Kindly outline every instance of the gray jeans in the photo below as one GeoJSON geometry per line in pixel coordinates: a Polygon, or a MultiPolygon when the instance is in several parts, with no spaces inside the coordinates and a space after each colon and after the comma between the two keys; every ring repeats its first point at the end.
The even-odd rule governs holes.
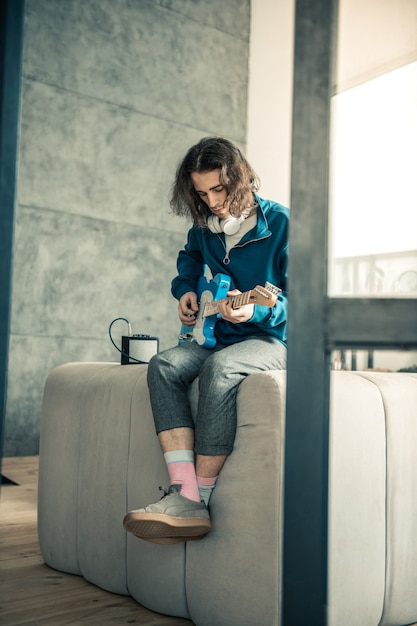
{"type": "Polygon", "coordinates": [[[148,382],[156,432],[182,427],[195,428],[195,453],[205,455],[228,455],[232,452],[236,431],[236,397],[239,385],[247,375],[263,371],[286,368],[286,347],[277,340],[270,336],[251,338],[229,346],[216,345],[214,349],[203,348],[196,343],[186,343],[166,350],[152,357],[148,367],[148,382]],[[197,414],[194,422],[192,415],[188,395],[189,386],[198,375],[199,379],[199,397],[197,414]]]}

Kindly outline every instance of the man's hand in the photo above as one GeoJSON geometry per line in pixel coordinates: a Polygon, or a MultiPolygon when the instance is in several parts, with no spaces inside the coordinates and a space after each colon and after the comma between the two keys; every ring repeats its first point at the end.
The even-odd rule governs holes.
{"type": "Polygon", "coordinates": [[[196,321],[196,315],[199,308],[197,302],[197,294],[193,292],[187,292],[181,296],[178,306],[178,310],[179,318],[182,324],[186,326],[193,326],[196,321]]]}
{"type": "MultiPolygon", "coordinates": [[[[250,304],[244,305],[238,308],[234,309],[232,302],[223,302],[219,301],[218,306],[219,312],[222,318],[230,322],[235,324],[245,322],[249,320],[253,316],[254,308],[254,304],[250,304]]],[[[228,292],[226,296],[235,296],[243,292],[236,289],[235,290],[228,292]]]]}

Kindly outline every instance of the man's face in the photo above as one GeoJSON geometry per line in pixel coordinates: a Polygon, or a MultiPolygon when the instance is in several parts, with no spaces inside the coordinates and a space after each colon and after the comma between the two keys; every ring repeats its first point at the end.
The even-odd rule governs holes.
{"type": "Polygon", "coordinates": [[[230,217],[227,201],[227,193],[223,185],[220,181],[220,169],[216,169],[216,170],[204,172],[195,172],[191,174],[191,179],[197,193],[204,202],[209,208],[212,213],[222,219],[230,217]]]}

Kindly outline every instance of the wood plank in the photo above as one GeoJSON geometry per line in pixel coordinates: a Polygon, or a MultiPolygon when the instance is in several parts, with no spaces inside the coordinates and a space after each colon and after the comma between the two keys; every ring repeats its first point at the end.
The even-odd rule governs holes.
{"type": "Polygon", "coordinates": [[[19,485],[2,484],[0,499],[0,626],[106,626],[126,624],[135,624],[141,626],[194,626],[190,620],[158,614],[138,604],[133,598],[107,592],[87,582],[84,578],[54,570],[44,563],[39,549],[37,533],[37,501],[38,457],[17,457],[3,459],[2,474],[19,485]]]}

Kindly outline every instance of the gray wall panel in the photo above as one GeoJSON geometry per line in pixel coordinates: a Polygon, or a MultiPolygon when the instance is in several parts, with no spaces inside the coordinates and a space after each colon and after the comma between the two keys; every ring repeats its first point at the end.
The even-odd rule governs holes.
{"type": "Polygon", "coordinates": [[[130,315],[139,333],[146,324],[146,332],[164,337],[164,343],[172,345],[177,335],[176,301],[169,294],[171,277],[175,274],[176,253],[183,244],[184,236],[168,231],[133,227],[120,223],[103,221],[52,211],[20,208],[16,226],[16,254],[14,278],[12,333],[78,337],[102,337],[107,342],[106,331],[111,320],[120,315],[130,315]]]}
{"type": "Polygon", "coordinates": [[[25,79],[23,83],[23,108],[20,171],[18,196],[19,204],[65,211],[113,221],[121,221],[146,227],[167,228],[167,219],[169,228],[184,232],[184,223],[168,214],[169,191],[175,165],[186,149],[203,135],[202,131],[175,124],[51,86],[25,79]],[[161,224],[156,223],[155,212],[161,214],[161,224]]]}
{"type": "MultiPolygon", "coordinates": [[[[120,355],[110,343],[107,326],[116,317],[128,317],[135,332],[159,336],[162,350],[176,343],[179,327],[176,302],[169,293],[178,251],[184,244],[189,223],[169,214],[169,191],[177,164],[187,148],[207,134],[223,134],[245,148],[250,0],[233,0],[227,3],[195,1],[65,0],[26,0],[22,88],[21,138],[17,198],[7,411],[5,433],[5,456],[37,454],[43,387],[47,375],[54,366],[71,361],[119,361],[120,355]]],[[[125,323],[117,322],[113,327],[116,343],[127,330],[125,323]]]]}
{"type": "Polygon", "coordinates": [[[237,37],[245,39],[249,38],[250,25],[249,23],[251,7],[249,2],[225,2],[221,0],[180,0],[154,0],[154,3],[173,10],[177,13],[204,24],[212,26],[222,31],[233,34],[237,37]]]}
{"type": "MultiPolygon", "coordinates": [[[[38,80],[121,105],[143,113],[191,126],[209,129],[213,133],[226,133],[240,140],[245,138],[247,85],[248,34],[242,39],[214,27],[209,24],[185,17],[185,11],[194,10],[193,3],[183,4],[183,14],[154,3],[104,0],[85,3],[78,0],[54,3],[49,0],[29,0],[27,12],[28,38],[24,56],[25,72],[38,80]],[[222,107],[226,114],[219,119],[218,112],[222,107]]],[[[222,13],[224,2],[210,2],[211,14],[222,13]]],[[[236,0],[229,5],[228,14],[232,15],[240,5],[236,0]]]]}

